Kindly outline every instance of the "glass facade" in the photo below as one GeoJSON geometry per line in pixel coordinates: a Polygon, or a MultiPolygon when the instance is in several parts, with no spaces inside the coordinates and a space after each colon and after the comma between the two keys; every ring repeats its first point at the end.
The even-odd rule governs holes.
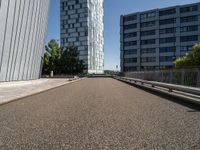
{"type": "Polygon", "coordinates": [[[200,42],[200,30],[199,28],[200,24],[199,20],[200,16],[200,12],[199,7],[200,7],[200,3],[186,5],[170,7],[171,8],[156,9],[143,12],[139,12],[126,15],[121,17],[120,25],[121,25],[120,32],[121,36],[120,40],[121,46],[120,45],[121,54],[121,66],[123,72],[128,70],[126,67],[131,68],[129,67],[137,68],[138,71],[144,69],[153,69],[166,68],[173,67],[173,59],[184,55],[187,50],[192,55],[192,45],[200,42]],[[124,62],[124,58],[129,58],[133,56],[137,58],[137,63],[128,64],[124,62]],[[127,18],[131,18],[132,15],[135,20],[131,22],[127,22],[127,18]],[[137,50],[137,54],[130,50],[134,49],[137,50]],[[127,26],[129,27],[127,31],[127,26]]]}
{"type": "Polygon", "coordinates": [[[84,61],[86,68],[85,68],[88,72],[89,73],[103,73],[104,67],[104,42],[103,29],[104,31],[103,16],[104,12],[103,7],[103,0],[99,0],[95,1],[91,0],[71,0],[65,1],[67,0],[61,0],[61,45],[65,47],[71,44],[73,44],[78,47],[78,48],[80,55],[80,59],[84,61]]]}

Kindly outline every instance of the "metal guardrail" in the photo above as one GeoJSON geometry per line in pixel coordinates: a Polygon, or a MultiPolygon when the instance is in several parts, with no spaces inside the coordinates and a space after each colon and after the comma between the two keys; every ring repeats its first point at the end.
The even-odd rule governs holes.
{"type": "Polygon", "coordinates": [[[165,83],[152,81],[148,81],[140,79],[131,78],[123,77],[115,76],[114,78],[125,82],[132,83],[140,83],[142,85],[146,84],[151,86],[152,88],[157,87],[165,88],[169,90],[169,92],[177,91],[186,93],[191,94],[198,96],[200,96],[200,88],[197,88],[185,86],[178,85],[165,83]]]}

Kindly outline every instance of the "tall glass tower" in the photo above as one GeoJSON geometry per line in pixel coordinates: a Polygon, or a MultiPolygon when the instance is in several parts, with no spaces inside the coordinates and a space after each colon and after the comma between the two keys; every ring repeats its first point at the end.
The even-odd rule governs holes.
{"type": "Polygon", "coordinates": [[[80,59],[84,61],[85,63],[86,68],[85,68],[88,72],[89,73],[103,73],[104,67],[104,44],[103,29],[104,31],[103,16],[104,13],[103,8],[103,0],[60,0],[61,4],[60,6],[61,14],[61,45],[65,47],[66,47],[71,44],[73,44],[78,47],[78,48],[80,55],[80,59]]]}

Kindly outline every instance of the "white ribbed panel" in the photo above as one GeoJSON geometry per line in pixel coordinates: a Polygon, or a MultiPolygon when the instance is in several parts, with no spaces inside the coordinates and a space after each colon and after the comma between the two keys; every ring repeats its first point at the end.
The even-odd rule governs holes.
{"type": "Polygon", "coordinates": [[[40,75],[41,67],[41,60],[44,50],[45,40],[47,29],[47,25],[48,15],[50,0],[8,0],[2,1],[0,0],[0,61],[0,81],[28,80],[33,79],[38,79],[40,75]]]}

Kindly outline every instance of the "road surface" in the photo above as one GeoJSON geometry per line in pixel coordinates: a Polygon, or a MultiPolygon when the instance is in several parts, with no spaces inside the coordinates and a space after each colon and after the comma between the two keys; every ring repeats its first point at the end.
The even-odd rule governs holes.
{"type": "Polygon", "coordinates": [[[113,150],[144,149],[148,150],[152,149],[156,149],[160,150],[165,149],[173,150],[174,149],[182,150],[186,149],[195,150],[200,150],[200,113],[198,109],[179,104],[168,99],[160,97],[129,85],[113,79],[107,78],[91,78],[70,84],[33,96],[29,97],[4,105],[0,106],[0,150],[10,150],[22,149],[26,150],[33,149],[43,149],[48,150],[52,149],[56,150],[65,149],[75,150],[88,149],[96,150],[103,149],[113,150]]]}

